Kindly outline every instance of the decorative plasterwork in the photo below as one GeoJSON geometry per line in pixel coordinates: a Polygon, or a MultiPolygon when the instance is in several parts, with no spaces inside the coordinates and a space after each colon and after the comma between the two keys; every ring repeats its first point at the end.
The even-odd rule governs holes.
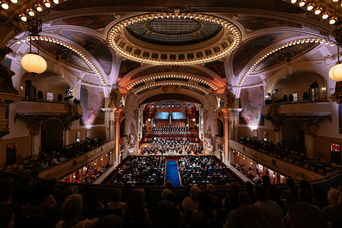
{"type": "Polygon", "coordinates": [[[245,79],[253,70],[256,66],[266,58],[274,53],[279,51],[290,46],[299,44],[312,42],[319,43],[326,43],[327,41],[323,39],[317,38],[302,38],[304,39],[299,39],[287,42],[267,52],[262,56],[257,59],[245,72],[241,78],[239,84],[240,87],[243,83],[245,79]]]}
{"type": "Polygon", "coordinates": [[[200,87],[201,86],[192,85],[188,83],[180,82],[157,82],[159,83],[155,83],[148,85],[147,85],[135,91],[134,90],[134,94],[137,94],[141,92],[150,88],[161,86],[184,86],[188,87],[193,88],[200,91],[206,95],[207,95],[211,92],[207,90],[200,87]]]}
{"type": "MultiPolygon", "coordinates": [[[[55,43],[65,47],[69,49],[79,55],[91,68],[100,78],[102,82],[103,86],[106,86],[106,83],[103,75],[99,69],[87,55],[77,48],[70,44],[66,42],[56,38],[47,36],[39,36],[39,38],[36,36],[32,36],[32,40],[38,40],[55,43]]],[[[20,41],[21,42],[30,42],[30,37],[27,37],[27,38],[20,41]]]]}
{"type": "Polygon", "coordinates": [[[30,135],[35,136],[39,135],[39,134],[41,130],[42,126],[44,126],[49,119],[56,119],[60,120],[63,125],[64,132],[65,131],[70,130],[73,121],[78,120],[82,117],[82,116],[83,115],[78,113],[78,107],[75,105],[65,104],[65,111],[67,112],[56,115],[27,115],[23,113],[21,114],[17,113],[15,116],[14,121],[18,120],[19,119],[24,121],[27,122],[27,126],[30,135]]]}
{"type": "Polygon", "coordinates": [[[176,79],[174,80],[181,79],[187,79],[190,81],[192,81],[205,84],[211,87],[211,89],[216,90],[217,90],[224,85],[217,85],[209,81],[202,78],[189,75],[185,74],[163,74],[161,75],[156,75],[150,76],[140,79],[140,78],[132,82],[129,82],[129,85],[127,86],[126,87],[127,90],[131,90],[134,86],[144,82],[153,81],[157,79],[176,79]]]}
{"type": "Polygon", "coordinates": [[[205,63],[219,59],[225,56],[231,52],[237,47],[241,40],[240,32],[238,28],[227,20],[209,15],[189,13],[152,13],[129,18],[118,23],[111,28],[108,34],[108,40],[110,45],[122,56],[131,60],[149,64],[162,65],[188,65],[205,63]],[[197,20],[214,22],[222,26],[222,31],[214,37],[204,42],[193,45],[168,47],[147,43],[135,38],[126,31],[126,26],[136,22],[154,19],[161,19],[165,17],[179,17],[197,20]]]}

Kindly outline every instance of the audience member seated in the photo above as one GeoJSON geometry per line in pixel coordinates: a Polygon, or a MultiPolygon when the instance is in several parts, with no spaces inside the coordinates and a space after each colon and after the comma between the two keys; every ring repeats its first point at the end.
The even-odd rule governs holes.
{"type": "Polygon", "coordinates": [[[56,228],[66,228],[64,227],[73,228],[81,228],[79,227],[86,228],[90,228],[93,226],[93,222],[87,219],[83,220],[84,221],[79,221],[79,216],[81,212],[83,202],[83,198],[82,195],[78,194],[72,194],[66,198],[61,206],[60,212],[63,220],[58,222],[56,226],[56,228]]]}
{"type": "Polygon", "coordinates": [[[109,182],[115,185],[123,185],[127,184],[138,185],[149,185],[160,186],[164,185],[164,175],[165,161],[165,157],[149,156],[150,157],[140,156],[138,157],[132,157],[124,164],[120,167],[109,182]]]}
{"type": "Polygon", "coordinates": [[[144,190],[142,189],[136,189],[131,192],[128,198],[128,199],[125,212],[124,210],[122,215],[123,223],[123,228],[130,228],[137,227],[146,228],[151,226],[150,216],[149,215],[148,211],[145,207],[144,194],[144,190]]]}
{"type": "Polygon", "coordinates": [[[289,205],[288,210],[288,216],[287,223],[290,227],[295,228],[309,227],[322,228],[329,228],[329,225],[322,212],[319,208],[310,204],[302,202],[296,202],[289,205]]]}
{"type": "Polygon", "coordinates": [[[328,193],[328,200],[330,204],[330,205],[323,208],[322,211],[326,219],[333,224],[339,224],[341,227],[342,223],[342,192],[334,188],[331,188],[328,193]]]}
{"type": "Polygon", "coordinates": [[[282,210],[276,202],[269,200],[269,198],[267,190],[264,186],[260,185],[255,185],[254,189],[256,198],[257,200],[254,205],[260,206],[263,210],[267,211],[270,216],[273,217],[280,222],[283,218],[283,214],[282,210]]]}
{"type": "Polygon", "coordinates": [[[192,217],[192,222],[193,224],[206,223],[215,223],[217,220],[217,214],[216,210],[213,209],[213,206],[211,198],[208,192],[207,191],[203,191],[199,193],[198,199],[199,203],[198,210],[193,210],[192,217]]]}
{"type": "Polygon", "coordinates": [[[211,157],[204,157],[182,157],[178,159],[178,163],[181,180],[183,186],[186,186],[190,184],[205,185],[210,183],[216,185],[225,185],[234,181],[236,179],[232,176],[232,172],[229,168],[223,167],[214,159],[211,157]]]}

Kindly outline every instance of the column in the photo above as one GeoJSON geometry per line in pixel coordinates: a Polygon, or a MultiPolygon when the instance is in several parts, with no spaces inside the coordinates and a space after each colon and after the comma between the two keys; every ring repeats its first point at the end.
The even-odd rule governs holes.
{"type": "Polygon", "coordinates": [[[41,143],[41,135],[39,131],[39,134],[35,136],[36,135],[31,135],[31,155],[38,155],[40,151],[41,143]]]}
{"type": "Polygon", "coordinates": [[[305,134],[305,146],[306,154],[306,158],[310,157],[314,157],[314,152],[315,148],[314,143],[314,137],[310,136],[309,134],[305,134]]]}
{"type": "Polygon", "coordinates": [[[104,108],[100,109],[104,112],[105,112],[105,117],[106,133],[106,140],[113,140],[114,138],[113,129],[114,113],[114,109],[108,108],[104,108]]]}
{"type": "Polygon", "coordinates": [[[228,129],[229,119],[230,114],[228,110],[229,109],[221,109],[222,113],[223,113],[224,123],[224,155],[223,162],[226,164],[228,164],[229,160],[229,151],[228,153],[229,145],[229,133],[228,129]]]}
{"type": "Polygon", "coordinates": [[[120,114],[122,110],[120,109],[116,109],[114,113],[115,129],[115,154],[114,165],[118,165],[119,157],[119,149],[120,131],[120,114]]]}
{"type": "Polygon", "coordinates": [[[65,130],[64,132],[63,130],[63,144],[64,146],[69,145],[69,130],[65,130]]]}

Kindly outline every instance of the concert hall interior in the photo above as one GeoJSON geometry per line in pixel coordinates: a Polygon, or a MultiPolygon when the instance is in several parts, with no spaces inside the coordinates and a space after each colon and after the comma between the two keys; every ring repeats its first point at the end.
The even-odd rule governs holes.
{"type": "MultiPolygon", "coordinates": [[[[199,194],[194,186],[211,195],[216,191],[216,202],[231,202],[216,207],[218,220],[206,220],[207,224],[237,227],[242,202],[238,202],[239,197],[251,197],[251,202],[264,193],[260,187],[270,185],[267,198],[271,198],[273,187],[280,193],[288,191],[294,182],[295,198],[281,198],[282,220],[289,225],[295,221],[295,207],[316,205],[320,209],[317,213],[334,227],[342,226],[342,218],[332,218],[325,206],[342,208],[342,164],[341,160],[342,128],[342,69],[341,61],[342,29],[342,0],[242,0],[236,1],[124,0],[0,0],[0,176],[0,195],[12,188],[15,193],[25,178],[31,180],[25,188],[33,192],[37,184],[52,183],[59,193],[67,189],[74,193],[81,192],[86,203],[87,198],[83,191],[94,191],[105,210],[115,191],[121,191],[122,197],[127,193],[126,186],[133,186],[133,190],[144,188],[153,199],[155,208],[150,205],[151,224],[146,227],[164,227],[152,215],[167,186],[178,198],[180,211],[186,215],[187,209],[181,203],[190,194],[199,194]],[[333,195],[327,193],[335,190],[335,204],[329,201],[318,205],[316,197],[317,188],[325,198],[333,195]],[[234,209],[237,215],[231,220],[227,216],[234,209]],[[301,200],[311,194],[313,200],[301,200]],[[302,190],[309,185],[309,193],[302,190]],[[305,205],[293,201],[306,201],[305,205]]],[[[23,203],[23,218],[13,211],[5,227],[10,227],[14,212],[14,228],[31,221],[35,227],[63,227],[58,221],[39,219],[33,221],[28,205],[23,203]]],[[[205,216],[198,216],[203,212],[191,213],[188,221],[179,221],[178,227],[197,227],[205,216]]],[[[95,215],[84,209],[82,221],[107,217],[102,212],[95,215]]],[[[64,198],[59,196],[52,204],[56,208],[62,205],[64,198]]],[[[260,222],[267,227],[276,217],[266,213],[269,220],[260,222]]],[[[257,213],[253,207],[246,207],[244,213],[257,213]]],[[[0,199],[0,215],[3,211],[4,202],[0,199]]],[[[291,227],[311,227],[306,223],[291,227]]],[[[121,226],[130,227],[122,221],[121,226]]]]}

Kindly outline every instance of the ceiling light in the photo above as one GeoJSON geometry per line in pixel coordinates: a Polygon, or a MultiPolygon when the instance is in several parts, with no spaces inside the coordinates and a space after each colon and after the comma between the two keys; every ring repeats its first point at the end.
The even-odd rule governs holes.
{"type": "Polygon", "coordinates": [[[43,9],[42,5],[38,4],[37,3],[36,8],[38,12],[42,12],[43,10],[43,9]]]}
{"type": "Polygon", "coordinates": [[[4,9],[9,9],[9,4],[5,1],[1,1],[1,7],[4,9]]]}
{"type": "Polygon", "coordinates": [[[329,17],[329,13],[325,11],[325,12],[322,13],[322,19],[327,19],[329,17]]]}
{"type": "Polygon", "coordinates": [[[42,3],[44,3],[45,7],[50,8],[51,6],[51,2],[48,0],[46,0],[42,3]]]}
{"type": "Polygon", "coordinates": [[[298,1],[296,0],[291,0],[291,3],[294,4],[298,1]]]}
{"type": "Polygon", "coordinates": [[[52,1],[56,4],[59,4],[59,0],[54,0],[52,1]]]}
{"type": "Polygon", "coordinates": [[[305,6],[306,2],[306,0],[301,0],[299,3],[300,8],[301,7],[305,6]]]}
{"type": "Polygon", "coordinates": [[[15,4],[18,3],[18,0],[11,0],[11,2],[15,4]]]}
{"type": "Polygon", "coordinates": [[[19,15],[19,17],[22,21],[26,22],[27,20],[27,15],[23,13],[19,15]]]}
{"type": "Polygon", "coordinates": [[[337,19],[336,17],[331,17],[329,21],[329,25],[330,23],[331,25],[336,23],[337,19]]]}
{"type": "Polygon", "coordinates": [[[323,8],[319,7],[315,9],[314,13],[317,15],[319,15],[322,11],[322,9],[323,8]]]}
{"type": "Polygon", "coordinates": [[[33,17],[34,15],[35,17],[35,14],[33,10],[34,9],[28,9],[28,14],[33,17]]]}
{"type": "Polygon", "coordinates": [[[310,11],[313,9],[315,5],[313,3],[309,3],[307,6],[307,10],[310,11]]]}

